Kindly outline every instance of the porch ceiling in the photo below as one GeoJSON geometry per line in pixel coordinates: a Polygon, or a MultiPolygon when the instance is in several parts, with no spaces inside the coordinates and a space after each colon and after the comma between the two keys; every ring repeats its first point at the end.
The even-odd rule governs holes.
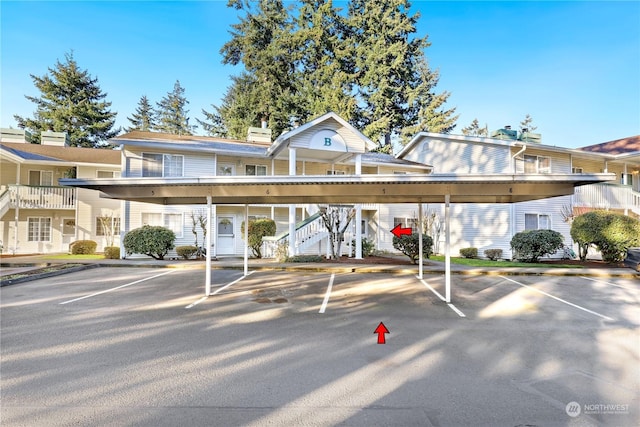
{"type": "Polygon", "coordinates": [[[446,195],[450,195],[450,203],[512,203],[573,194],[575,186],[615,181],[615,174],[488,174],[411,174],[407,175],[378,175],[250,176],[186,178],[59,179],[60,185],[92,189],[102,192],[101,197],[168,205],[179,204],[205,204],[208,196],[212,197],[213,204],[266,204],[339,203],[443,203],[446,195]]]}

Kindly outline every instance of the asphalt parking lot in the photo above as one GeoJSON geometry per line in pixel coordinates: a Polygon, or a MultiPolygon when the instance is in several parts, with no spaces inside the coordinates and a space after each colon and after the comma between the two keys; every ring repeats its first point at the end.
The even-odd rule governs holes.
{"type": "Polygon", "coordinates": [[[444,277],[428,274],[422,280],[407,274],[256,271],[243,278],[240,270],[215,270],[212,275],[214,295],[204,299],[203,270],[123,268],[98,268],[0,288],[1,426],[133,425],[137,426],[332,425],[361,426],[637,426],[640,422],[640,289],[635,279],[537,276],[453,276],[451,305],[444,302],[444,277]],[[374,330],[382,321],[389,331],[381,345],[374,330]]]}

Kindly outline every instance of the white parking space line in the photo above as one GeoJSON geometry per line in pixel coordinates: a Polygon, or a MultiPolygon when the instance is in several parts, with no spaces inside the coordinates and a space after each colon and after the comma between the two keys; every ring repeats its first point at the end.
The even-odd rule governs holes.
{"type": "Polygon", "coordinates": [[[540,290],[533,287],[519,282],[504,276],[497,276],[506,280],[539,293],[549,297],[563,303],[588,313],[602,318],[606,320],[614,321],[615,319],[609,317],[588,309],[555,296],[548,293],[540,290]]]}
{"type": "Polygon", "coordinates": [[[145,278],[132,282],[113,288],[112,288],[95,293],[81,297],[66,301],[59,303],[62,305],[78,301],[100,295],[133,285],[146,281],[159,277],[169,274],[176,270],[170,270],[160,274],[145,278]]]}
{"type": "Polygon", "coordinates": [[[256,271],[251,271],[246,275],[244,275],[233,281],[219,288],[214,292],[211,295],[202,297],[193,303],[185,307],[185,309],[189,309],[197,305],[206,300],[209,296],[213,296],[219,293],[233,285],[237,283],[243,279],[254,273],[256,271]]]}
{"type": "Polygon", "coordinates": [[[580,276],[580,278],[592,281],[598,283],[600,283],[620,288],[627,290],[633,291],[637,291],[639,289],[634,288],[630,288],[625,286],[620,285],[605,281],[597,279],[590,278],[585,276],[580,276]]]}
{"type": "Polygon", "coordinates": [[[319,313],[325,313],[326,308],[329,300],[333,284],[334,283],[335,273],[332,273],[329,282],[321,308],[320,307],[319,313]]]}
{"type": "MultiPolygon", "coordinates": [[[[446,298],[443,296],[431,286],[423,279],[420,279],[417,275],[416,277],[421,283],[435,294],[440,299],[444,302],[446,302],[446,298]]],[[[451,303],[447,303],[448,306],[457,314],[461,317],[466,317],[466,315],[460,310],[451,303]]]]}

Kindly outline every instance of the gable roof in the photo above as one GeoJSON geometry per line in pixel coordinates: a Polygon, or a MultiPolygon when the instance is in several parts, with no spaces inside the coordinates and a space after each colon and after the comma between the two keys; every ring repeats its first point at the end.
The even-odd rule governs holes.
{"type": "Polygon", "coordinates": [[[103,149],[45,145],[37,144],[0,142],[0,150],[9,153],[13,156],[23,161],[54,162],[68,163],[79,164],[77,163],[119,165],[121,161],[121,155],[120,151],[103,149]]]}
{"type": "Polygon", "coordinates": [[[640,135],[639,135],[629,137],[583,147],[578,149],[584,151],[614,155],[627,154],[629,153],[640,152],[640,135]]]}

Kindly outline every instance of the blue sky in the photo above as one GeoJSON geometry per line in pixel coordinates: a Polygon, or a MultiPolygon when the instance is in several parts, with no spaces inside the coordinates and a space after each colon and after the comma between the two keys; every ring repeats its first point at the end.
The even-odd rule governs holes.
{"type": "MultiPolygon", "coordinates": [[[[460,116],[454,133],[458,133],[475,118],[493,130],[509,125],[517,129],[526,114],[530,114],[545,144],[567,147],[579,147],[640,134],[640,1],[521,1],[517,2],[449,1],[413,1],[412,10],[421,14],[417,35],[428,35],[432,44],[426,51],[430,63],[441,75],[437,90],[451,92],[447,107],[456,107],[460,116]]],[[[0,86],[0,126],[17,127],[13,114],[31,117],[35,108],[23,95],[39,96],[29,74],[41,76],[71,49],[79,66],[95,76],[117,114],[117,126],[127,126],[141,96],[146,95],[154,104],[170,91],[178,78],[185,89],[192,124],[203,108],[212,111],[211,104],[218,104],[229,83],[229,76],[240,72],[241,68],[222,65],[219,50],[229,38],[230,24],[237,22],[237,11],[226,8],[226,1],[56,2],[4,1],[0,2],[1,45],[0,86]]],[[[346,2],[334,1],[337,6],[346,2]]]]}

